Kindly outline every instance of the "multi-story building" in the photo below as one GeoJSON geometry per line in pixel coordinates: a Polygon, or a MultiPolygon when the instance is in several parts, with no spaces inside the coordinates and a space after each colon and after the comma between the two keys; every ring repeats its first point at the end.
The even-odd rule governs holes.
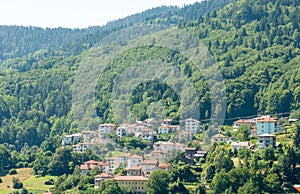
{"type": "Polygon", "coordinates": [[[102,181],[111,180],[113,179],[113,176],[109,174],[105,173],[100,173],[102,174],[99,174],[95,176],[94,177],[94,185],[95,189],[98,189],[100,185],[101,180],[102,181]]]}
{"type": "Polygon", "coordinates": [[[162,161],[165,157],[166,153],[160,150],[154,150],[150,152],[150,160],[155,160],[162,161]]]}
{"type": "Polygon", "coordinates": [[[127,189],[133,191],[135,193],[147,193],[147,188],[146,184],[148,180],[148,178],[141,176],[118,176],[114,178],[117,182],[119,186],[123,186],[127,189]]]}
{"type": "Polygon", "coordinates": [[[81,139],[81,134],[79,133],[75,133],[77,134],[64,135],[62,139],[62,146],[68,146],[79,143],[81,139]]]}
{"type": "Polygon", "coordinates": [[[265,133],[266,134],[262,134],[257,136],[258,138],[258,148],[261,149],[269,146],[270,147],[275,147],[276,145],[276,136],[271,134],[265,133]]]}
{"type": "Polygon", "coordinates": [[[212,137],[212,143],[215,142],[226,142],[230,139],[229,138],[221,134],[217,134],[213,136],[212,137]]]}
{"type": "Polygon", "coordinates": [[[143,159],[143,157],[137,155],[133,155],[129,157],[128,156],[127,164],[128,168],[130,168],[137,165],[141,163],[143,159]]]}
{"type": "Polygon", "coordinates": [[[86,142],[84,143],[79,143],[75,145],[73,145],[73,151],[75,152],[82,153],[86,151],[87,149],[97,145],[95,142],[86,142]]]}
{"type": "Polygon", "coordinates": [[[117,125],[113,124],[108,123],[106,124],[100,124],[99,127],[99,133],[102,134],[112,134],[110,133],[114,132],[114,130],[116,126],[117,125]]]}
{"type": "Polygon", "coordinates": [[[198,133],[200,130],[200,123],[201,125],[200,121],[190,118],[188,119],[186,119],[185,122],[185,131],[192,133],[198,133]]]}
{"type": "Polygon", "coordinates": [[[271,134],[277,132],[277,128],[276,127],[277,120],[271,117],[261,117],[263,118],[258,118],[256,119],[256,123],[257,135],[265,134],[266,133],[271,134]]]}

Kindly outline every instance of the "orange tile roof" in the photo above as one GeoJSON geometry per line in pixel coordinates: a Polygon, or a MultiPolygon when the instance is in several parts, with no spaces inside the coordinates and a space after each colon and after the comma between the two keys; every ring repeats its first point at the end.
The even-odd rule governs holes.
{"type": "Polygon", "coordinates": [[[263,118],[259,118],[255,121],[260,122],[277,122],[277,119],[275,119],[271,117],[267,117],[263,118]]]}
{"type": "Polygon", "coordinates": [[[88,166],[85,164],[81,165],[80,166],[80,170],[89,170],[88,166]]]}
{"type": "Polygon", "coordinates": [[[213,136],[211,137],[213,138],[227,138],[227,137],[221,134],[217,134],[213,136]]]}
{"type": "Polygon", "coordinates": [[[147,181],[148,179],[148,178],[141,176],[118,176],[114,178],[115,180],[120,181],[147,181]]]}
{"type": "Polygon", "coordinates": [[[144,158],[140,156],[135,154],[135,155],[130,156],[129,159],[140,159],[144,158]]]}
{"type": "Polygon", "coordinates": [[[140,170],[141,168],[141,166],[137,165],[135,165],[127,169],[130,170],[140,170]]]}
{"type": "Polygon", "coordinates": [[[165,163],[161,163],[160,165],[159,163],[159,168],[166,168],[170,167],[170,165],[165,163]]]}
{"type": "Polygon", "coordinates": [[[106,173],[103,173],[99,174],[93,177],[98,178],[112,178],[113,176],[106,173]]]}
{"type": "Polygon", "coordinates": [[[187,147],[185,148],[183,149],[185,150],[196,150],[196,148],[187,147]]]}
{"type": "Polygon", "coordinates": [[[145,160],[141,162],[140,165],[145,164],[156,164],[159,162],[156,160],[145,160]]]}
{"type": "Polygon", "coordinates": [[[241,119],[234,122],[235,123],[255,123],[255,121],[253,120],[245,119],[241,119]]]}

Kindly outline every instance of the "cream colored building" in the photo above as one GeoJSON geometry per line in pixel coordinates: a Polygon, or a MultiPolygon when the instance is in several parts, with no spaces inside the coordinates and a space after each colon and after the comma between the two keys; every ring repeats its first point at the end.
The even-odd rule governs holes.
{"type": "Polygon", "coordinates": [[[141,176],[118,176],[114,178],[117,182],[119,186],[123,186],[129,190],[133,191],[135,193],[147,193],[147,188],[146,184],[148,180],[148,178],[141,176]]]}

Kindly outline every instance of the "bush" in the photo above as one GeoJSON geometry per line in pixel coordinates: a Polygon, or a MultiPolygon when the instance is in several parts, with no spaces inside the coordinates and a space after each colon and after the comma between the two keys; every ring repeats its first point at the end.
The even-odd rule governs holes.
{"type": "Polygon", "coordinates": [[[54,180],[53,179],[49,179],[45,181],[44,184],[47,185],[54,185],[54,180]]]}
{"type": "Polygon", "coordinates": [[[15,189],[19,189],[23,188],[23,184],[24,183],[20,182],[19,178],[17,178],[13,177],[13,188],[15,189]]]}
{"type": "Polygon", "coordinates": [[[18,173],[17,172],[16,169],[10,169],[9,171],[9,175],[13,175],[18,173]]]}

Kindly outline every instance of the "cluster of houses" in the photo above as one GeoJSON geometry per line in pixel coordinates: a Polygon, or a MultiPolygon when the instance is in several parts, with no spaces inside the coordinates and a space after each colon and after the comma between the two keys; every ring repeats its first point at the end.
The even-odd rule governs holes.
{"type": "MultiPolygon", "coordinates": [[[[282,130],[282,127],[278,124],[278,120],[269,116],[262,116],[252,119],[241,119],[234,122],[233,127],[233,131],[238,131],[238,128],[242,126],[246,126],[251,132],[250,137],[257,137],[258,141],[258,148],[261,149],[267,147],[275,147],[276,145],[276,136],[273,134],[282,130]]],[[[231,144],[232,150],[236,149],[237,150],[241,148],[245,148],[250,149],[254,147],[255,146],[249,143],[251,142],[238,142],[230,141],[230,138],[227,137],[221,134],[217,134],[213,136],[212,137],[212,142],[231,142],[231,144]]]]}
{"type": "Polygon", "coordinates": [[[174,125],[172,119],[166,119],[159,123],[153,119],[148,119],[142,122],[137,120],[134,124],[122,124],[118,127],[114,124],[107,123],[105,124],[100,124],[97,131],[83,131],[79,133],[68,135],[64,135],[62,139],[62,146],[73,146],[73,151],[81,153],[87,151],[85,150],[100,143],[102,139],[109,135],[114,133],[120,138],[128,136],[134,136],[140,138],[144,140],[148,140],[153,141],[157,139],[157,135],[174,133],[174,132],[178,133],[178,137],[182,139],[191,139],[194,134],[200,132],[201,126],[200,121],[190,118],[185,120],[184,120],[182,125],[174,125]]]}
{"type": "MultiPolygon", "coordinates": [[[[165,170],[170,173],[170,165],[165,162],[169,152],[174,151],[182,151],[185,155],[180,159],[187,164],[193,164],[200,159],[206,157],[207,152],[202,150],[197,150],[196,148],[188,147],[184,144],[171,142],[161,141],[155,142],[157,135],[166,134],[177,132],[180,137],[186,137],[196,133],[200,132],[200,121],[193,119],[186,119],[182,125],[174,125],[170,119],[167,119],[156,126],[154,120],[149,119],[143,122],[138,121],[133,124],[122,124],[118,127],[113,124],[101,124],[97,131],[84,131],[80,133],[63,136],[62,143],[63,146],[73,146],[73,150],[80,153],[84,152],[90,147],[98,144],[102,138],[110,134],[114,133],[120,138],[128,136],[134,136],[146,140],[153,140],[153,150],[148,154],[144,153],[142,156],[136,155],[124,154],[108,158],[104,162],[91,160],[83,163],[80,167],[82,174],[87,174],[92,168],[98,168],[102,172],[94,177],[95,188],[98,188],[101,181],[110,180],[114,179],[121,185],[137,193],[146,193],[147,189],[146,184],[151,173],[156,170],[165,170]],[[127,176],[114,176],[115,170],[120,167],[127,169],[127,176]]],[[[241,119],[234,122],[233,127],[233,131],[238,131],[239,127],[246,126],[251,132],[251,137],[257,137],[258,141],[258,148],[260,149],[268,146],[275,147],[276,143],[276,136],[272,134],[282,130],[277,120],[269,116],[263,116],[252,119],[241,119]]],[[[242,148],[250,149],[254,147],[250,142],[237,142],[221,134],[217,134],[211,137],[211,142],[230,142],[232,150],[238,150],[242,148]]]]}
{"type": "Polygon", "coordinates": [[[109,158],[107,158],[105,162],[92,160],[84,162],[80,167],[81,173],[84,175],[88,174],[89,171],[95,168],[97,168],[102,172],[94,177],[95,188],[99,188],[100,182],[113,179],[117,181],[120,186],[124,186],[132,191],[136,193],[146,193],[147,189],[146,184],[152,172],[159,170],[164,170],[170,173],[171,169],[169,164],[163,162],[165,158],[167,153],[173,150],[180,151],[184,151],[184,155],[182,160],[189,164],[193,164],[195,159],[205,158],[207,153],[206,151],[197,151],[196,148],[190,148],[183,144],[170,142],[164,142],[160,141],[153,144],[153,150],[149,154],[145,154],[141,156],[135,154],[133,155],[126,153],[116,156],[109,158]],[[121,166],[127,170],[127,175],[123,176],[115,175],[115,170],[121,166]]]}

